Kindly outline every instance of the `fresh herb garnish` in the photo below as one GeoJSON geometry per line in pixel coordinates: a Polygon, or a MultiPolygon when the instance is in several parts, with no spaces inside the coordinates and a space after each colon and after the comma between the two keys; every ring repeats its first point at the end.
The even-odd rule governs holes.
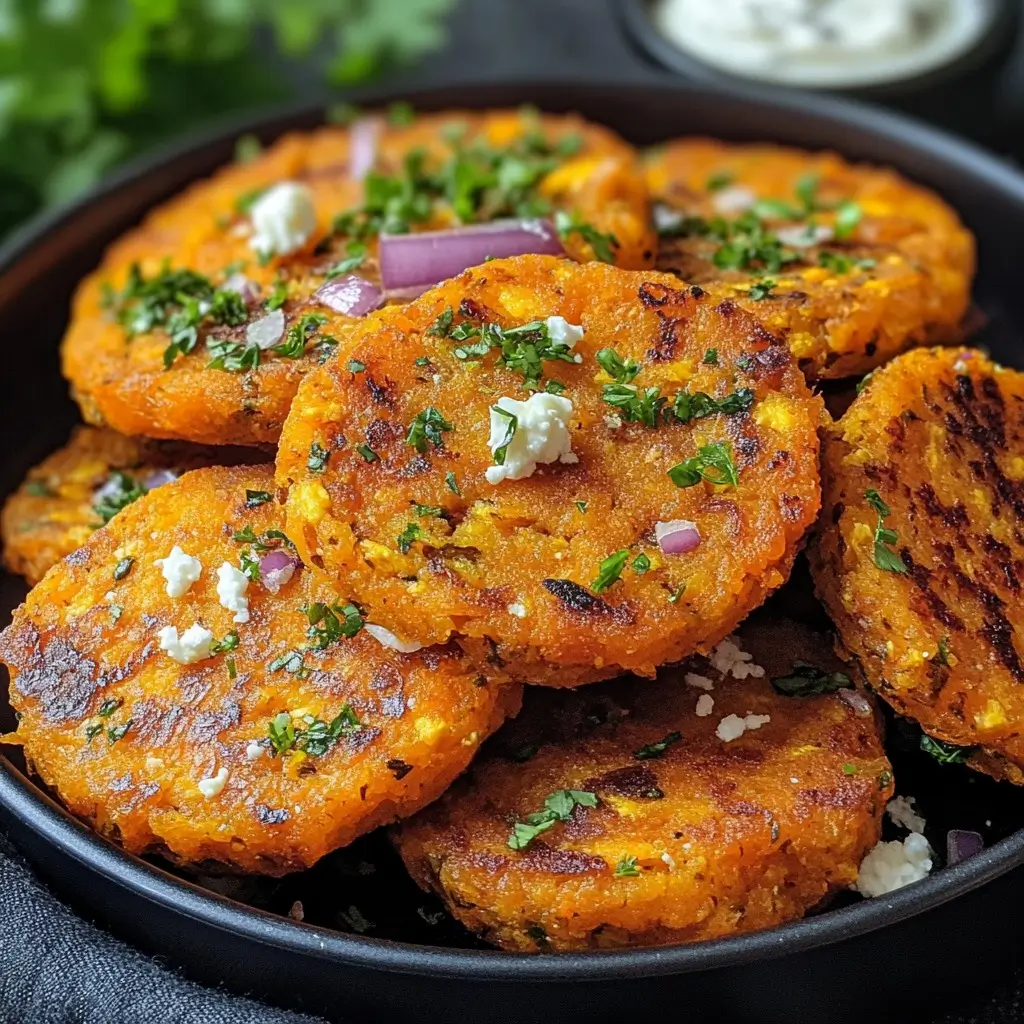
{"type": "Polygon", "coordinates": [[[103,524],[107,523],[122,509],[147,493],[147,489],[144,484],[123,471],[115,471],[104,485],[98,491],[99,497],[92,509],[100,518],[103,524]]]}
{"type": "Polygon", "coordinates": [[[582,514],[586,514],[588,507],[588,502],[584,500],[578,500],[574,502],[576,509],[582,514]]]}
{"type": "Polygon", "coordinates": [[[598,806],[598,798],[594,793],[580,790],[560,789],[548,795],[544,802],[544,809],[527,815],[524,821],[515,823],[507,844],[512,850],[523,851],[541,834],[551,828],[557,823],[568,821],[576,806],[594,808],[598,806]]]}
{"type": "Polygon", "coordinates": [[[457,482],[454,472],[448,471],[445,476],[445,483],[448,490],[461,497],[462,492],[457,482]]]}
{"type": "Polygon", "coordinates": [[[798,697],[830,693],[847,688],[853,688],[853,684],[849,676],[839,671],[828,673],[817,666],[800,660],[794,660],[790,675],[775,677],[770,680],[772,687],[779,693],[787,696],[798,697]]]}
{"type": "Polygon", "coordinates": [[[128,732],[132,724],[132,720],[129,720],[121,725],[108,727],[107,732],[108,743],[112,745],[122,739],[128,732]]]}
{"type": "Polygon", "coordinates": [[[288,330],[283,341],[277,345],[273,346],[272,351],[286,358],[300,358],[304,353],[308,342],[319,329],[328,319],[324,314],[316,313],[305,313],[288,330]]]}
{"type": "Polygon", "coordinates": [[[318,601],[302,608],[310,624],[308,635],[312,641],[310,645],[314,650],[325,650],[330,644],[345,638],[352,638],[362,629],[363,619],[359,609],[352,604],[340,605],[328,605],[318,601]]]}
{"type": "Polygon", "coordinates": [[[849,762],[843,764],[842,769],[844,774],[848,776],[853,776],[857,773],[857,769],[855,765],[849,762]]]}
{"type": "Polygon", "coordinates": [[[600,593],[606,590],[619,580],[629,556],[629,549],[621,549],[603,560],[600,565],[598,574],[591,586],[593,593],[600,593]]]}
{"type": "Polygon", "coordinates": [[[484,323],[479,326],[464,322],[449,330],[449,337],[460,344],[452,351],[456,358],[463,360],[482,357],[494,349],[500,350],[497,363],[521,374],[528,389],[537,390],[542,375],[544,360],[574,362],[574,357],[568,344],[552,340],[547,321],[533,321],[515,327],[503,328],[495,323],[484,323]]]}
{"type": "Polygon", "coordinates": [[[709,365],[714,366],[718,365],[718,352],[716,348],[708,348],[705,352],[701,362],[705,365],[709,365]]]}
{"type": "Polygon", "coordinates": [[[228,670],[229,679],[233,681],[237,678],[237,666],[233,657],[228,657],[225,662],[228,670]]]}
{"type": "Polygon", "coordinates": [[[454,318],[454,311],[449,305],[435,320],[431,326],[426,330],[427,335],[442,337],[448,337],[451,330],[454,318]]]}
{"type": "Polygon", "coordinates": [[[29,480],[25,486],[25,493],[34,497],[53,497],[55,493],[53,490],[44,480],[29,480]]]}
{"type": "Polygon", "coordinates": [[[442,448],[444,443],[442,433],[453,430],[453,426],[435,407],[431,406],[418,413],[411,422],[405,441],[419,453],[425,453],[428,449],[428,443],[437,448],[442,448]]]}
{"type": "Polygon", "coordinates": [[[211,643],[210,650],[212,654],[222,653],[234,651],[238,648],[240,640],[237,630],[233,630],[220,640],[216,640],[211,643]]]}
{"type": "Polygon", "coordinates": [[[255,508],[273,501],[273,494],[268,491],[246,489],[246,495],[245,508],[250,509],[255,508]]]}
{"type": "Polygon", "coordinates": [[[878,516],[873,541],[873,557],[875,565],[882,570],[898,573],[908,573],[907,566],[891,547],[898,542],[897,532],[884,527],[884,520],[891,515],[891,510],[881,497],[876,489],[872,488],[865,491],[865,499],[878,516]]]}
{"type": "Polygon", "coordinates": [[[275,311],[283,306],[288,296],[288,285],[285,279],[279,278],[274,285],[270,295],[264,304],[264,308],[269,312],[275,311]]]}
{"type": "Polygon", "coordinates": [[[275,672],[283,670],[299,678],[304,678],[309,672],[304,666],[304,654],[299,651],[289,651],[268,663],[267,668],[269,672],[275,672]]]}
{"type": "Polygon", "coordinates": [[[836,217],[834,227],[835,237],[840,240],[847,239],[852,236],[863,217],[863,211],[859,204],[852,200],[844,200],[836,209],[836,217]]]}
{"type": "Polygon", "coordinates": [[[681,741],[682,737],[681,733],[677,731],[672,731],[665,736],[660,740],[644,746],[634,752],[634,759],[639,760],[646,760],[661,758],[669,748],[671,746],[681,741]]]}
{"type": "Polygon", "coordinates": [[[112,578],[116,581],[120,581],[126,578],[133,568],[135,561],[134,557],[126,557],[118,562],[115,567],[112,578]]]}
{"type": "Polygon", "coordinates": [[[400,127],[410,126],[415,120],[416,116],[415,111],[412,105],[405,101],[396,101],[389,105],[387,112],[387,118],[388,122],[391,126],[400,127]]]}
{"type": "Polygon", "coordinates": [[[571,214],[564,210],[557,210],[554,216],[554,225],[559,237],[565,242],[573,234],[579,235],[582,241],[590,246],[597,260],[608,263],[615,263],[615,250],[620,246],[614,234],[601,232],[591,224],[582,220],[577,213],[571,214]]]}
{"type": "Polygon", "coordinates": [[[423,504],[412,500],[411,504],[417,516],[423,518],[428,517],[445,518],[446,514],[446,509],[442,506],[423,504]]]}
{"type": "Polygon", "coordinates": [[[950,658],[951,654],[950,643],[950,637],[944,634],[940,639],[938,645],[936,659],[939,664],[947,667],[951,665],[950,658]]]}
{"type": "Polygon", "coordinates": [[[704,480],[716,486],[738,486],[738,474],[732,455],[730,442],[716,442],[699,448],[698,455],[684,460],[669,470],[668,474],[673,483],[682,488],[694,486],[704,480]]]}
{"type": "Polygon", "coordinates": [[[349,736],[362,726],[350,704],[345,704],[339,713],[328,723],[310,715],[303,715],[298,720],[302,725],[296,725],[291,715],[286,712],[279,713],[268,723],[268,735],[271,746],[271,756],[277,756],[296,750],[315,757],[323,757],[340,738],[349,736]]]}
{"type": "Polygon", "coordinates": [[[650,570],[651,562],[649,557],[645,553],[641,552],[636,556],[631,564],[632,569],[639,575],[644,574],[650,570]]]}
{"type": "Polygon", "coordinates": [[[618,384],[627,386],[637,375],[641,369],[641,365],[629,357],[624,359],[612,349],[605,348],[598,351],[595,358],[603,370],[618,384]]]}
{"type": "Polygon", "coordinates": [[[307,467],[310,472],[319,474],[324,472],[330,457],[330,451],[322,446],[319,442],[314,441],[311,446],[307,462],[307,467]]]}
{"type": "Polygon", "coordinates": [[[637,857],[626,855],[621,858],[617,865],[614,873],[614,877],[638,877],[641,873],[637,865],[637,857]]]}
{"type": "Polygon", "coordinates": [[[378,454],[367,444],[363,443],[356,446],[356,450],[367,463],[371,463],[379,460],[378,454]]]}
{"type": "Polygon", "coordinates": [[[325,280],[331,280],[339,276],[351,273],[362,266],[368,256],[368,246],[363,242],[354,240],[347,243],[345,248],[346,257],[330,268],[325,276],[325,280]]]}
{"type": "Polygon", "coordinates": [[[671,413],[680,423],[687,423],[693,420],[705,418],[715,414],[734,415],[747,411],[753,404],[755,395],[751,388],[740,388],[735,392],[724,396],[720,399],[715,399],[703,392],[693,392],[681,391],[676,395],[671,408],[671,413]]]}
{"type": "Polygon", "coordinates": [[[98,735],[103,732],[104,728],[103,724],[94,724],[96,723],[86,726],[85,731],[86,742],[91,745],[92,740],[98,735]]]}
{"type": "Polygon", "coordinates": [[[412,545],[420,536],[421,531],[419,525],[413,522],[409,522],[401,533],[397,538],[397,542],[399,549],[403,554],[408,553],[412,545]]]}
{"type": "Polygon", "coordinates": [[[235,532],[232,536],[232,540],[237,543],[251,544],[258,553],[263,553],[283,547],[294,549],[294,546],[284,532],[278,529],[269,529],[261,535],[257,535],[250,524],[239,531],[235,532]]]}
{"type": "Polygon", "coordinates": [[[706,190],[713,193],[719,191],[731,185],[735,180],[735,174],[727,171],[713,173],[707,180],[706,185],[706,190]]]}
{"type": "Polygon", "coordinates": [[[261,362],[261,349],[256,344],[248,344],[222,339],[210,339],[207,343],[207,350],[211,357],[205,368],[234,373],[244,373],[257,369],[261,362]]]}
{"type": "Polygon", "coordinates": [[[123,698],[109,698],[101,703],[100,707],[97,711],[97,715],[104,718],[109,717],[115,711],[123,705],[123,698]]]}
{"type": "Polygon", "coordinates": [[[347,364],[349,372],[355,374],[363,372],[366,370],[366,364],[360,361],[352,359],[347,364]]]}
{"type": "Polygon", "coordinates": [[[920,749],[930,755],[941,764],[955,764],[964,763],[974,751],[975,747],[965,746],[957,746],[929,736],[923,732],[920,739],[920,749]]]}
{"type": "Polygon", "coordinates": [[[775,281],[769,278],[765,278],[752,284],[748,291],[748,295],[752,300],[759,301],[775,297],[772,293],[777,284],[775,281]]]}
{"type": "Polygon", "coordinates": [[[500,444],[495,448],[493,453],[494,463],[500,466],[504,465],[508,448],[516,433],[518,426],[518,417],[514,414],[497,405],[491,407],[493,412],[506,419],[506,432],[500,444]]]}

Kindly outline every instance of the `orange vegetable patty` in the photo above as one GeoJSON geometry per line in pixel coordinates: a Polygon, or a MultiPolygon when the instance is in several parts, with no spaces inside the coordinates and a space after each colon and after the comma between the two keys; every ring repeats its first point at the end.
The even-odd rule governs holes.
{"type": "Polygon", "coordinates": [[[488,683],[457,647],[437,648],[409,654],[382,645],[385,635],[366,630],[343,590],[333,589],[309,571],[295,571],[279,531],[281,510],[270,498],[272,473],[259,467],[197,470],[152,492],[123,511],[36,586],[0,638],[0,658],[11,670],[10,700],[19,715],[18,731],[5,740],[22,745],[30,763],[72,811],[135,853],[158,852],[184,863],[221,862],[243,871],[276,874],[304,868],[363,833],[414,811],[439,796],[468,764],[480,742],[518,707],[519,689],[488,683]]]}
{"type": "Polygon", "coordinates": [[[284,430],[278,460],[278,484],[287,490],[287,530],[304,562],[345,583],[370,616],[403,638],[430,645],[454,637],[519,681],[571,686],[627,670],[650,675],[657,666],[712,647],[787,577],[800,544],[819,507],[817,431],[824,409],[779,341],[733,302],[717,302],[670,276],[530,256],[484,264],[429,292],[406,308],[386,310],[368,319],[329,362],[305,379],[284,430]]]}
{"type": "Polygon", "coordinates": [[[849,702],[836,692],[814,692],[847,684],[825,638],[792,624],[770,619],[743,628],[739,642],[749,653],[745,659],[731,640],[711,655],[664,672],[657,682],[603,684],[570,692],[528,691],[523,713],[494,739],[466,774],[438,803],[395,829],[400,854],[420,887],[438,892],[458,920],[488,941],[513,952],[560,951],[691,942],[772,927],[798,917],[857,878],[860,861],[879,838],[882,814],[894,783],[882,746],[878,716],[862,693],[849,702]],[[776,677],[806,696],[775,693],[767,679],[776,677]]]}

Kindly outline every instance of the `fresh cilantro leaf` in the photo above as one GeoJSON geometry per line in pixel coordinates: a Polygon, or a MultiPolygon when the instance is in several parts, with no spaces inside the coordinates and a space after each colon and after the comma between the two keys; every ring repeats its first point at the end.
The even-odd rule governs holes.
{"type": "Polygon", "coordinates": [[[902,574],[908,572],[908,568],[899,556],[892,548],[898,541],[898,533],[884,527],[884,522],[891,514],[891,510],[881,497],[876,489],[872,488],[865,491],[865,497],[870,507],[876,512],[878,517],[873,540],[873,557],[875,565],[882,570],[902,574]]]}
{"type": "Polygon", "coordinates": [[[514,414],[497,405],[491,407],[493,412],[506,419],[506,432],[500,444],[494,449],[493,458],[496,465],[504,465],[508,448],[514,437],[518,428],[518,417],[514,414]]]}
{"type": "Polygon", "coordinates": [[[920,749],[930,755],[941,764],[955,764],[964,763],[976,748],[968,746],[957,746],[929,736],[923,732],[920,739],[920,749]]]}
{"type": "Polygon", "coordinates": [[[627,385],[637,376],[641,369],[640,364],[628,357],[624,359],[612,349],[605,348],[598,351],[595,358],[603,370],[618,384],[627,385]]]}
{"type": "Polygon", "coordinates": [[[851,200],[846,200],[839,204],[836,210],[836,218],[834,227],[835,237],[841,240],[850,238],[853,234],[863,217],[863,210],[859,204],[851,200]]]}
{"type": "Polygon", "coordinates": [[[431,406],[418,413],[411,423],[405,441],[419,453],[425,453],[431,443],[436,448],[442,448],[444,443],[442,433],[453,430],[453,426],[435,407],[431,406]]]}
{"type": "Polygon", "coordinates": [[[121,560],[116,564],[113,575],[114,581],[120,581],[126,578],[133,568],[135,561],[134,557],[129,556],[121,560]]]}
{"type": "Polygon", "coordinates": [[[258,507],[273,501],[273,494],[268,491],[246,489],[246,495],[245,508],[250,509],[258,507]]]}
{"type": "Polygon", "coordinates": [[[632,569],[639,575],[645,574],[650,570],[651,564],[650,558],[645,553],[641,552],[636,556],[631,564],[632,569]]]}
{"type": "Polygon", "coordinates": [[[731,444],[727,442],[716,442],[699,448],[697,456],[686,459],[669,470],[668,475],[677,486],[683,488],[694,486],[704,480],[716,486],[729,486],[736,487],[738,483],[738,473],[732,455],[731,444]]]}
{"type": "Polygon", "coordinates": [[[841,689],[853,688],[853,684],[849,676],[842,672],[837,671],[829,673],[814,665],[800,660],[795,660],[790,675],[774,677],[770,680],[772,686],[778,693],[793,697],[799,697],[836,692],[841,689]]]}
{"type": "Polygon", "coordinates": [[[752,284],[748,291],[748,295],[752,300],[759,301],[775,297],[772,290],[778,285],[775,281],[769,278],[765,278],[752,284]]]}
{"type": "Polygon", "coordinates": [[[341,605],[335,604],[329,606],[319,601],[302,608],[310,624],[308,635],[312,642],[310,646],[317,650],[323,650],[331,644],[345,638],[352,638],[362,629],[363,621],[360,610],[351,604],[341,605]]]}
{"type": "Polygon", "coordinates": [[[620,245],[614,234],[601,232],[591,224],[582,220],[578,214],[570,214],[563,210],[557,210],[554,217],[554,225],[559,237],[565,242],[573,234],[578,235],[593,251],[595,258],[601,262],[615,263],[615,251],[620,245]]]}
{"type": "Polygon", "coordinates": [[[147,489],[143,483],[124,471],[114,471],[106,482],[96,493],[96,500],[92,510],[100,517],[103,524],[107,523],[122,509],[147,493],[147,489]]]}
{"type": "Polygon", "coordinates": [[[421,530],[418,524],[413,522],[409,522],[401,533],[397,538],[397,542],[399,549],[403,554],[408,553],[412,545],[420,536],[421,530]]]}
{"type": "Polygon", "coordinates": [[[647,760],[656,759],[662,757],[669,748],[671,746],[681,741],[682,737],[681,733],[677,731],[670,732],[660,740],[644,746],[634,752],[634,759],[639,760],[647,760]]]}
{"type": "Polygon", "coordinates": [[[448,490],[461,497],[462,492],[457,482],[454,472],[448,471],[445,476],[445,483],[448,490]]]}
{"type": "Polygon", "coordinates": [[[541,834],[560,822],[568,821],[577,806],[592,808],[598,807],[598,798],[594,793],[585,791],[562,789],[549,794],[544,803],[544,809],[527,815],[524,821],[515,823],[506,844],[513,850],[524,851],[541,834]]]}
{"type": "Polygon", "coordinates": [[[379,460],[379,456],[369,445],[364,443],[356,446],[356,451],[361,455],[365,462],[370,463],[379,460]]]}
{"type": "Polygon", "coordinates": [[[707,180],[706,185],[706,191],[714,193],[724,189],[734,183],[735,179],[735,174],[727,171],[713,173],[707,180]]]}
{"type": "Polygon", "coordinates": [[[601,562],[598,575],[590,586],[594,593],[600,593],[606,590],[619,580],[629,556],[629,549],[622,549],[607,557],[601,562]]]}
{"type": "Polygon", "coordinates": [[[636,877],[640,876],[641,872],[637,866],[637,857],[626,855],[621,859],[617,865],[614,873],[614,877],[636,877]]]}

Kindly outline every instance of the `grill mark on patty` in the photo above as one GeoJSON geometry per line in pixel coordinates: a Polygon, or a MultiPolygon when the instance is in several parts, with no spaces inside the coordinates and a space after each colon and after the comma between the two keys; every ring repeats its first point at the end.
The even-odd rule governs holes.
{"type": "Polygon", "coordinates": [[[627,624],[633,620],[633,614],[623,606],[612,606],[591,594],[585,587],[571,580],[547,578],[542,581],[543,587],[559,600],[565,609],[577,613],[589,615],[610,615],[615,621],[627,624]]]}
{"type": "Polygon", "coordinates": [[[904,546],[899,553],[901,559],[907,567],[909,577],[935,617],[948,628],[957,632],[965,632],[965,626],[961,618],[950,610],[943,600],[931,587],[931,573],[923,566],[915,562],[908,548],[904,546]]]}
{"type": "Polygon", "coordinates": [[[665,795],[659,786],[658,776],[649,765],[635,764],[612,770],[586,780],[581,787],[587,791],[606,792],[632,799],[662,799],[665,795]]]}

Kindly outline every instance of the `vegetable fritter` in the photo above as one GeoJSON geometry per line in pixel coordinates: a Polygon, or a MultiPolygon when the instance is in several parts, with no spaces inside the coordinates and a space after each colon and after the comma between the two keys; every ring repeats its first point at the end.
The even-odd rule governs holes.
{"type": "Polygon", "coordinates": [[[721,287],[787,341],[810,380],[861,375],[911,346],[960,341],[974,269],[974,240],[954,211],[933,193],[904,179],[891,169],[848,163],[832,152],[815,153],[769,145],[738,145],[697,138],[676,141],[652,151],[648,165],[648,186],[665,207],[656,211],[664,235],[657,265],[710,288],[721,287]]]}
{"type": "Polygon", "coordinates": [[[420,808],[438,796],[468,764],[479,743],[518,707],[519,689],[488,683],[456,647],[400,654],[391,638],[365,623],[344,592],[299,568],[280,532],[282,512],[272,499],[273,479],[268,468],[198,469],[138,500],[45,576],[0,636],[0,659],[11,669],[10,701],[19,714],[18,732],[5,740],[22,745],[29,761],[72,811],[134,853],[157,852],[184,864],[218,861],[241,870],[275,875],[303,868],[357,836],[420,808]]]}
{"type": "Polygon", "coordinates": [[[112,431],[79,426],[67,444],[35,467],[5,504],[0,519],[4,563],[34,586],[52,565],[84,544],[95,530],[123,508],[151,489],[177,478],[184,471],[205,466],[264,462],[268,457],[255,448],[206,447],[125,437],[112,431]]]}
{"type": "Polygon", "coordinates": [[[346,580],[354,598],[396,635],[421,643],[445,642],[452,636],[517,680],[565,687],[614,675],[622,668],[651,676],[657,666],[713,646],[787,578],[802,538],[820,508],[817,429],[824,412],[781,342],[732,302],[719,302],[671,277],[549,257],[526,256],[475,267],[404,308],[381,311],[352,335],[332,360],[305,378],[286,425],[278,457],[278,484],[287,489],[287,530],[305,563],[346,580]]]}
{"type": "Polygon", "coordinates": [[[828,432],[823,451],[824,513],[811,553],[816,589],[829,610],[846,650],[862,667],[869,684],[899,712],[916,720],[929,736],[968,749],[972,765],[1024,785],[1024,600],[1024,374],[994,365],[978,351],[967,349],[928,349],[905,354],[874,373],[842,419],[828,432]]]}
{"type": "Polygon", "coordinates": [[[656,683],[618,681],[570,692],[529,690],[521,716],[499,733],[466,774],[438,803],[395,829],[398,849],[417,883],[443,897],[455,918],[489,942],[513,951],[558,951],[693,942],[771,927],[802,916],[831,893],[855,882],[861,860],[877,841],[894,778],[881,744],[879,718],[866,696],[851,687],[824,638],[799,625],[767,619],[720,645],[710,656],[664,672],[656,683]]]}
{"type": "Polygon", "coordinates": [[[63,349],[63,368],[87,421],[126,433],[214,444],[275,442],[301,376],[330,350],[353,318],[325,307],[314,294],[326,283],[353,275],[377,282],[377,232],[403,233],[495,218],[557,214],[569,253],[582,259],[605,258],[636,268],[652,264],[655,244],[644,177],[633,150],[610,131],[575,118],[500,111],[481,115],[457,112],[422,117],[402,128],[372,118],[357,129],[327,127],[309,134],[289,134],[252,162],[230,166],[150,213],[143,223],[110,248],[103,263],[79,288],[63,349]]]}

